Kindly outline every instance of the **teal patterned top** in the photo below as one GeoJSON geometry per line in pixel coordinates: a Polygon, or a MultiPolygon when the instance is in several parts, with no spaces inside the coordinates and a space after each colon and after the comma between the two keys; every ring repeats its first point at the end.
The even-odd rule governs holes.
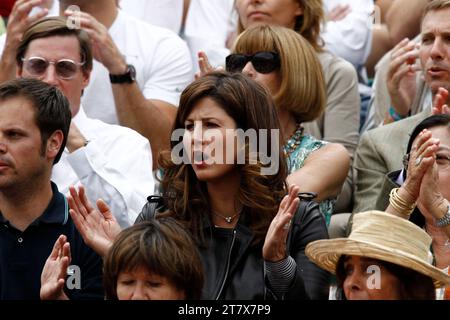
{"type": "MultiPolygon", "coordinates": [[[[309,135],[302,135],[302,128],[300,128],[286,144],[284,148],[285,153],[288,154],[288,170],[289,174],[303,167],[305,161],[308,156],[313,152],[321,148],[327,144],[327,142],[320,140],[318,140],[313,137],[309,135]],[[297,139],[300,138],[301,140],[297,139]]],[[[336,199],[327,199],[319,203],[319,207],[320,211],[324,216],[326,221],[327,227],[330,222],[331,216],[334,210],[336,199]]]]}

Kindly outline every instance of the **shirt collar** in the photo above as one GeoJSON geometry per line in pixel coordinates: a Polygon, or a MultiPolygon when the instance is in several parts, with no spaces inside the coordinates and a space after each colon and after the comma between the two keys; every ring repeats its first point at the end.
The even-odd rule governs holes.
{"type": "Polygon", "coordinates": [[[82,105],[81,104],[79,110],[77,113],[72,119],[72,122],[78,127],[82,127],[84,123],[85,124],[88,119],[88,118],[86,114],[82,105]]]}
{"type": "Polygon", "coordinates": [[[125,19],[126,14],[120,9],[118,9],[118,13],[115,20],[114,21],[110,27],[108,31],[111,36],[112,36],[119,32],[120,30],[121,23],[122,20],[125,19]]]}
{"type": "MultiPolygon", "coordinates": [[[[59,224],[64,225],[68,222],[69,210],[68,203],[66,198],[63,194],[59,192],[57,187],[55,183],[51,182],[51,186],[53,194],[48,206],[42,214],[34,221],[29,226],[38,225],[41,223],[50,224],[59,224]]],[[[3,216],[0,211],[0,222],[4,223],[8,222],[3,216]]]]}

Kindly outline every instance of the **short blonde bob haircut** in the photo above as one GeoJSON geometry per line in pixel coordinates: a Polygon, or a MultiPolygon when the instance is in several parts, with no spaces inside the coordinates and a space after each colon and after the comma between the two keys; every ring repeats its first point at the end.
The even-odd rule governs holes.
{"type": "Polygon", "coordinates": [[[301,35],[290,29],[282,27],[265,25],[267,26],[258,26],[248,29],[241,34],[236,41],[233,49],[233,53],[245,54],[252,54],[262,51],[271,51],[279,54],[281,63],[280,71],[281,82],[279,91],[272,96],[278,108],[283,108],[291,113],[298,122],[305,122],[312,121],[319,117],[324,111],[326,103],[326,87],[321,64],[314,49],[301,35]]]}
{"type": "MultiPolygon", "coordinates": [[[[303,36],[314,48],[318,52],[323,52],[323,42],[320,36],[320,31],[322,26],[325,22],[325,15],[323,7],[323,0],[291,0],[293,1],[297,1],[303,10],[303,15],[299,16],[296,21],[294,28],[294,30],[303,36]]],[[[238,34],[242,33],[245,29],[239,17],[238,24],[238,34]]]]}

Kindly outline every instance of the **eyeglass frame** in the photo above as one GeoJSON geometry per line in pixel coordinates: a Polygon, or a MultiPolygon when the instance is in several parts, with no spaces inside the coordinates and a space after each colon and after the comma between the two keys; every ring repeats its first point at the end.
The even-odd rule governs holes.
{"type": "MultiPolygon", "coordinates": [[[[409,162],[410,153],[408,153],[404,155],[402,161],[404,169],[407,173],[408,170],[408,166],[409,162]]],[[[450,166],[450,156],[446,156],[444,157],[448,162],[448,164],[441,170],[447,170],[450,166]]],[[[437,159],[436,160],[437,162],[437,159]]]]}
{"type": "Polygon", "coordinates": [[[259,51],[255,53],[250,55],[246,54],[234,53],[228,55],[225,60],[225,67],[226,71],[231,72],[242,72],[242,71],[245,67],[245,66],[248,62],[252,62],[252,64],[255,69],[258,73],[267,74],[272,72],[280,68],[281,67],[281,63],[280,56],[277,52],[273,51],[259,51]],[[257,69],[253,63],[253,58],[257,55],[262,53],[269,53],[273,55],[274,67],[273,69],[268,72],[262,72],[258,70],[257,69]],[[237,71],[233,70],[233,71],[228,70],[227,66],[229,58],[233,56],[241,56],[246,58],[246,61],[244,65],[241,70],[237,71]]]}
{"type": "Polygon", "coordinates": [[[68,62],[72,63],[78,68],[83,66],[87,63],[85,61],[83,62],[77,62],[71,59],[62,59],[55,61],[50,61],[45,58],[38,56],[31,56],[33,57],[26,58],[22,57],[21,60],[24,65],[32,59],[40,59],[41,61],[45,61],[47,64],[47,66],[43,73],[38,75],[34,74],[32,75],[35,76],[42,76],[48,68],[50,65],[54,65],[55,67],[56,74],[59,79],[66,80],[70,80],[74,78],[76,73],[76,71],[71,77],[67,78],[61,77],[57,71],[56,65],[61,62],[68,62]]]}

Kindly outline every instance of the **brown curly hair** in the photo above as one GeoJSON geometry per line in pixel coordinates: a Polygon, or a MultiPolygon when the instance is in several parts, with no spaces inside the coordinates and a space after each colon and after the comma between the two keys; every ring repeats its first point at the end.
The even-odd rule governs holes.
{"type": "MultiPolygon", "coordinates": [[[[225,110],[228,115],[235,120],[238,130],[255,129],[257,133],[262,129],[279,129],[279,124],[274,104],[269,93],[261,86],[247,77],[239,73],[231,74],[224,72],[214,72],[193,82],[182,93],[178,110],[173,130],[184,129],[184,123],[193,108],[203,98],[210,98],[225,110]]],[[[254,234],[254,245],[263,243],[269,226],[277,212],[279,204],[287,189],[285,181],[287,176],[286,161],[281,147],[282,141],[272,141],[269,133],[265,143],[266,150],[272,150],[272,144],[278,148],[278,171],[273,175],[262,175],[261,170],[264,166],[261,162],[259,156],[256,164],[252,164],[247,161],[243,164],[237,164],[240,174],[240,187],[238,191],[238,200],[243,207],[241,219],[250,227],[254,234]]],[[[176,217],[178,221],[182,222],[191,233],[198,245],[205,245],[205,238],[203,229],[206,225],[205,218],[210,219],[210,206],[206,187],[206,183],[198,180],[190,164],[175,164],[172,160],[170,152],[162,152],[159,160],[164,173],[161,183],[167,211],[161,215],[176,217]]],[[[171,141],[172,149],[182,141],[182,137],[177,141],[171,141]]],[[[249,152],[245,152],[248,161],[249,152]]],[[[262,141],[258,141],[260,149],[262,141]]],[[[249,149],[247,144],[246,151],[249,149]]]]}

